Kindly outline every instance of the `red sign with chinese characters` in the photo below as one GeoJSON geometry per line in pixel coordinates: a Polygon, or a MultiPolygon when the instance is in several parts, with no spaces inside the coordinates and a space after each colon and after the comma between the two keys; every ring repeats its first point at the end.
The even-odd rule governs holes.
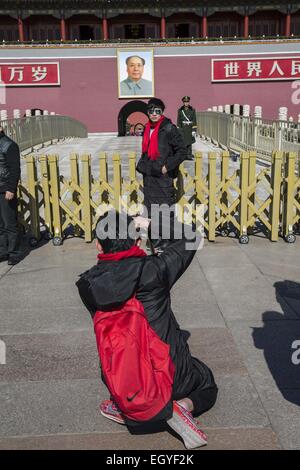
{"type": "Polygon", "coordinates": [[[7,86],[12,86],[16,87],[21,86],[47,86],[60,85],[60,78],[59,63],[55,62],[31,63],[0,63],[0,84],[7,86]]]}
{"type": "Polygon", "coordinates": [[[300,56],[296,57],[282,58],[281,57],[263,58],[262,57],[248,58],[212,59],[212,82],[257,81],[286,80],[295,80],[300,79],[300,56]]]}

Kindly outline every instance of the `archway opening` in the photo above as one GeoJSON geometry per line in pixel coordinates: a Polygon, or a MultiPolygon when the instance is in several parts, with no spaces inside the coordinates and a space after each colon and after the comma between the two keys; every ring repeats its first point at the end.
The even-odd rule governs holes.
{"type": "Polygon", "coordinates": [[[148,116],[141,112],[133,112],[133,113],[129,115],[126,121],[126,135],[136,135],[138,136],[143,134],[144,128],[148,120],[148,116]]]}
{"type": "Polygon", "coordinates": [[[142,131],[142,126],[144,126],[148,119],[147,114],[147,105],[144,101],[134,100],[124,105],[121,109],[118,116],[118,136],[133,135],[136,130],[142,131]],[[140,126],[135,126],[140,123],[140,126]]]}

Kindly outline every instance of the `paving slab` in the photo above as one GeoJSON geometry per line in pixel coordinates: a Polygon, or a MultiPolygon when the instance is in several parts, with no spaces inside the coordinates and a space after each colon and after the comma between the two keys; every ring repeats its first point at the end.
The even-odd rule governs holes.
{"type": "Polygon", "coordinates": [[[60,265],[54,265],[49,259],[49,263],[44,263],[44,266],[37,266],[33,264],[31,266],[27,265],[20,266],[19,269],[13,269],[6,274],[6,278],[3,281],[3,289],[9,285],[25,285],[29,287],[32,285],[38,286],[45,285],[54,288],[63,284],[66,289],[66,284],[70,286],[75,284],[80,274],[91,267],[94,263],[83,262],[80,266],[69,266],[66,270],[66,266],[60,265]]]}
{"type": "Polygon", "coordinates": [[[251,380],[248,376],[237,375],[219,377],[217,383],[219,390],[217,401],[213,408],[199,418],[203,427],[266,427],[269,425],[269,419],[262,405],[260,397],[251,380]]]}
{"type": "Polygon", "coordinates": [[[8,263],[4,261],[0,263],[0,279],[5,275],[12,269],[10,265],[9,267],[7,264],[8,263]]]}
{"type": "Polygon", "coordinates": [[[104,386],[99,380],[84,379],[80,380],[36,381],[18,382],[0,385],[1,400],[0,407],[0,437],[19,435],[33,435],[62,433],[109,432],[114,429],[112,421],[102,418],[98,410],[101,395],[105,394],[104,386]]]}
{"type": "Polygon", "coordinates": [[[260,387],[257,383],[256,387],[261,397],[264,408],[268,414],[272,428],[278,437],[279,442],[284,449],[291,450],[300,450],[300,428],[299,430],[300,414],[299,398],[300,392],[299,388],[286,391],[284,397],[276,387],[260,387]]]}
{"type": "Polygon", "coordinates": [[[187,329],[201,327],[224,327],[224,320],[220,314],[215,302],[211,300],[210,296],[203,295],[200,303],[189,300],[184,301],[183,297],[173,295],[172,298],[172,309],[180,326],[187,329]]]}
{"type": "Polygon", "coordinates": [[[52,283],[34,285],[29,282],[31,281],[25,282],[12,283],[5,280],[0,283],[0,290],[1,304],[0,308],[2,312],[17,311],[21,309],[28,310],[32,308],[38,308],[42,310],[46,307],[55,303],[55,307],[62,306],[82,308],[82,303],[78,294],[78,290],[74,283],[62,282],[58,285],[53,278],[52,283]]]}
{"type": "Polygon", "coordinates": [[[240,249],[247,257],[250,262],[255,265],[266,278],[272,277],[277,277],[281,279],[300,279],[300,241],[298,237],[295,244],[288,244],[282,240],[275,243],[264,243],[264,240],[257,238],[254,243],[250,243],[247,247],[240,245],[240,249]]]}
{"type": "MultiPolygon", "coordinates": [[[[88,329],[72,330],[72,334],[66,333],[17,334],[1,335],[1,339],[5,342],[7,350],[6,365],[0,368],[0,384],[27,381],[41,381],[50,380],[99,378],[99,362],[92,320],[88,329]]],[[[207,364],[214,372],[215,376],[239,374],[246,375],[247,371],[242,361],[233,338],[226,328],[198,328],[189,330],[190,337],[188,341],[192,354],[207,364]]]]}
{"type": "Polygon", "coordinates": [[[217,381],[220,376],[229,375],[247,375],[248,372],[240,355],[233,337],[227,328],[196,328],[191,330],[191,335],[188,341],[192,355],[198,358],[210,367],[217,381]]]}
{"type": "Polygon", "coordinates": [[[203,249],[197,252],[197,257],[202,268],[235,268],[241,266],[250,266],[254,264],[249,258],[246,253],[242,252],[239,245],[229,238],[226,239],[222,238],[218,238],[216,242],[212,243],[205,240],[203,249]]]}
{"type": "Polygon", "coordinates": [[[12,307],[5,309],[0,308],[1,323],[0,336],[11,334],[27,334],[68,332],[69,335],[75,330],[90,328],[91,322],[89,313],[84,309],[82,305],[75,307],[70,307],[66,305],[57,305],[47,304],[41,300],[40,306],[35,306],[27,305],[27,308],[21,308],[16,304],[12,307]]]}
{"type": "MultiPolygon", "coordinates": [[[[99,413],[98,408],[100,401],[108,397],[106,389],[99,379],[65,380],[37,381],[29,381],[0,384],[0,391],[2,399],[0,403],[0,437],[65,433],[110,432],[118,432],[119,425],[105,418],[99,413]]],[[[269,421],[262,407],[257,393],[248,377],[234,375],[221,377],[218,382],[219,392],[217,403],[213,409],[201,416],[201,426],[206,427],[268,427],[269,421]]]]}
{"type": "Polygon", "coordinates": [[[206,279],[196,258],[195,258],[188,269],[175,285],[172,290],[172,307],[176,317],[181,326],[185,328],[200,327],[225,326],[222,316],[215,297],[206,279]],[[188,292],[186,286],[188,285],[189,287],[188,292]]]}
{"type": "Polygon", "coordinates": [[[272,312],[271,319],[277,313],[278,320],[268,320],[270,312],[263,312],[261,323],[237,322],[230,323],[230,328],[244,363],[258,392],[265,410],[268,414],[272,426],[284,448],[289,449],[300,449],[300,433],[299,429],[300,415],[300,365],[293,363],[292,356],[295,351],[292,347],[293,342],[300,339],[300,320],[296,321],[285,319],[283,314],[272,312]]]}
{"type": "MultiPolygon", "coordinates": [[[[300,287],[298,269],[300,259],[299,240],[292,246],[284,242],[272,243],[263,238],[252,237],[248,246],[241,246],[236,239],[218,237],[215,243],[205,241],[204,248],[198,252],[189,269],[172,290],[172,306],[180,325],[191,333],[189,344],[192,353],[210,366],[215,376],[219,389],[217,404],[199,419],[209,438],[207,449],[300,449],[299,424],[300,397],[299,366],[291,362],[293,340],[300,340],[300,287]]],[[[46,243],[31,251],[21,263],[11,268],[5,263],[0,263],[0,339],[5,341],[7,348],[7,364],[0,367],[0,448],[30,448],[168,449],[184,449],[182,442],[166,430],[135,435],[129,433],[127,429],[104,418],[98,411],[99,402],[109,395],[100,378],[98,360],[91,318],[79,298],[75,284],[78,274],[97,262],[95,246],[78,239],[67,239],[62,247],[53,247],[52,243],[46,243]]]]}
{"type": "Polygon", "coordinates": [[[274,382],[279,390],[284,394],[284,391],[290,389],[299,389],[299,394],[298,405],[300,405],[300,365],[295,364],[292,358],[295,353],[296,349],[292,346],[295,341],[300,340],[300,321],[286,320],[283,315],[277,312],[278,320],[268,320],[269,314],[273,319],[276,312],[263,312],[261,323],[254,324],[249,322],[235,323],[230,324],[230,329],[247,368],[250,373],[253,380],[264,385],[274,386],[274,382]]]}
{"type": "Polygon", "coordinates": [[[5,342],[7,351],[6,358],[6,366],[0,367],[0,384],[29,381],[37,381],[71,379],[95,379],[99,378],[99,362],[92,322],[88,330],[72,331],[72,333],[65,333],[14,335],[2,335],[1,339],[5,342]]]}
{"type": "Polygon", "coordinates": [[[296,279],[300,279],[300,270],[298,262],[299,261],[295,262],[295,258],[293,258],[293,265],[291,261],[287,266],[288,259],[285,261],[285,265],[279,262],[265,261],[260,261],[258,265],[260,272],[268,278],[278,278],[282,280],[288,280],[289,278],[296,279]]]}
{"type": "Polygon", "coordinates": [[[74,238],[73,240],[66,240],[62,246],[54,247],[50,242],[31,251],[29,256],[27,256],[17,265],[13,267],[13,271],[21,271],[25,268],[34,266],[37,267],[45,267],[45,265],[72,267],[70,266],[81,268],[82,266],[89,265],[97,261],[97,252],[94,243],[85,243],[83,240],[74,238]]]}
{"type": "Polygon", "coordinates": [[[299,251],[300,242],[300,238],[296,237],[296,242],[292,244],[286,243],[280,236],[277,242],[272,242],[264,237],[251,236],[250,239],[249,244],[245,245],[240,245],[236,238],[235,242],[239,247],[242,252],[247,255],[250,260],[259,262],[258,264],[262,261],[268,261],[272,257],[274,261],[278,260],[278,264],[282,264],[285,265],[287,260],[294,264],[295,260],[300,258],[299,251]]]}
{"type": "MultiPolygon", "coordinates": [[[[6,449],[13,450],[106,450],[110,450],[114,451],[123,450],[185,450],[183,443],[170,433],[164,432],[159,432],[151,435],[151,439],[146,435],[131,435],[126,430],[122,431],[114,432],[113,439],[110,433],[70,434],[65,434],[45,436],[0,438],[0,450],[6,449]]],[[[274,432],[269,428],[253,428],[249,429],[241,428],[237,429],[227,428],[224,429],[220,428],[216,429],[206,428],[205,431],[208,437],[208,445],[199,449],[194,450],[193,452],[202,452],[206,450],[279,450],[281,447],[274,432]]]]}
{"type": "MultiPolygon", "coordinates": [[[[229,267],[217,268],[203,268],[206,277],[214,293],[221,311],[226,320],[240,320],[244,319],[253,320],[259,320],[262,312],[266,310],[275,311],[283,311],[275,296],[275,292],[274,288],[254,265],[250,266],[245,266],[241,265],[234,268],[229,267]]],[[[296,319],[297,315],[293,310],[286,308],[285,315],[292,319],[296,319]]]]}

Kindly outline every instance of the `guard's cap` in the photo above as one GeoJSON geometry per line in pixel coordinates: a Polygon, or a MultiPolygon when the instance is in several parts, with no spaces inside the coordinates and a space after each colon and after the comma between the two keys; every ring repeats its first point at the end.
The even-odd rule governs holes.
{"type": "Polygon", "coordinates": [[[183,102],[189,102],[190,101],[190,97],[188,96],[184,96],[182,99],[183,102]]]}

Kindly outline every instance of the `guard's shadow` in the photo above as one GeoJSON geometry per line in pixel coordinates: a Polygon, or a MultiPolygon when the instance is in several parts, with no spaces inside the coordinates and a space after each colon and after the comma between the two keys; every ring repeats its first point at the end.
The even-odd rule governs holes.
{"type": "Polygon", "coordinates": [[[283,313],[272,311],[263,312],[262,319],[264,324],[262,327],[254,328],[252,333],[255,347],[264,351],[265,359],[278,388],[286,400],[296,405],[300,406],[300,284],[295,282],[286,280],[275,283],[276,299],[281,306],[283,313]]]}

